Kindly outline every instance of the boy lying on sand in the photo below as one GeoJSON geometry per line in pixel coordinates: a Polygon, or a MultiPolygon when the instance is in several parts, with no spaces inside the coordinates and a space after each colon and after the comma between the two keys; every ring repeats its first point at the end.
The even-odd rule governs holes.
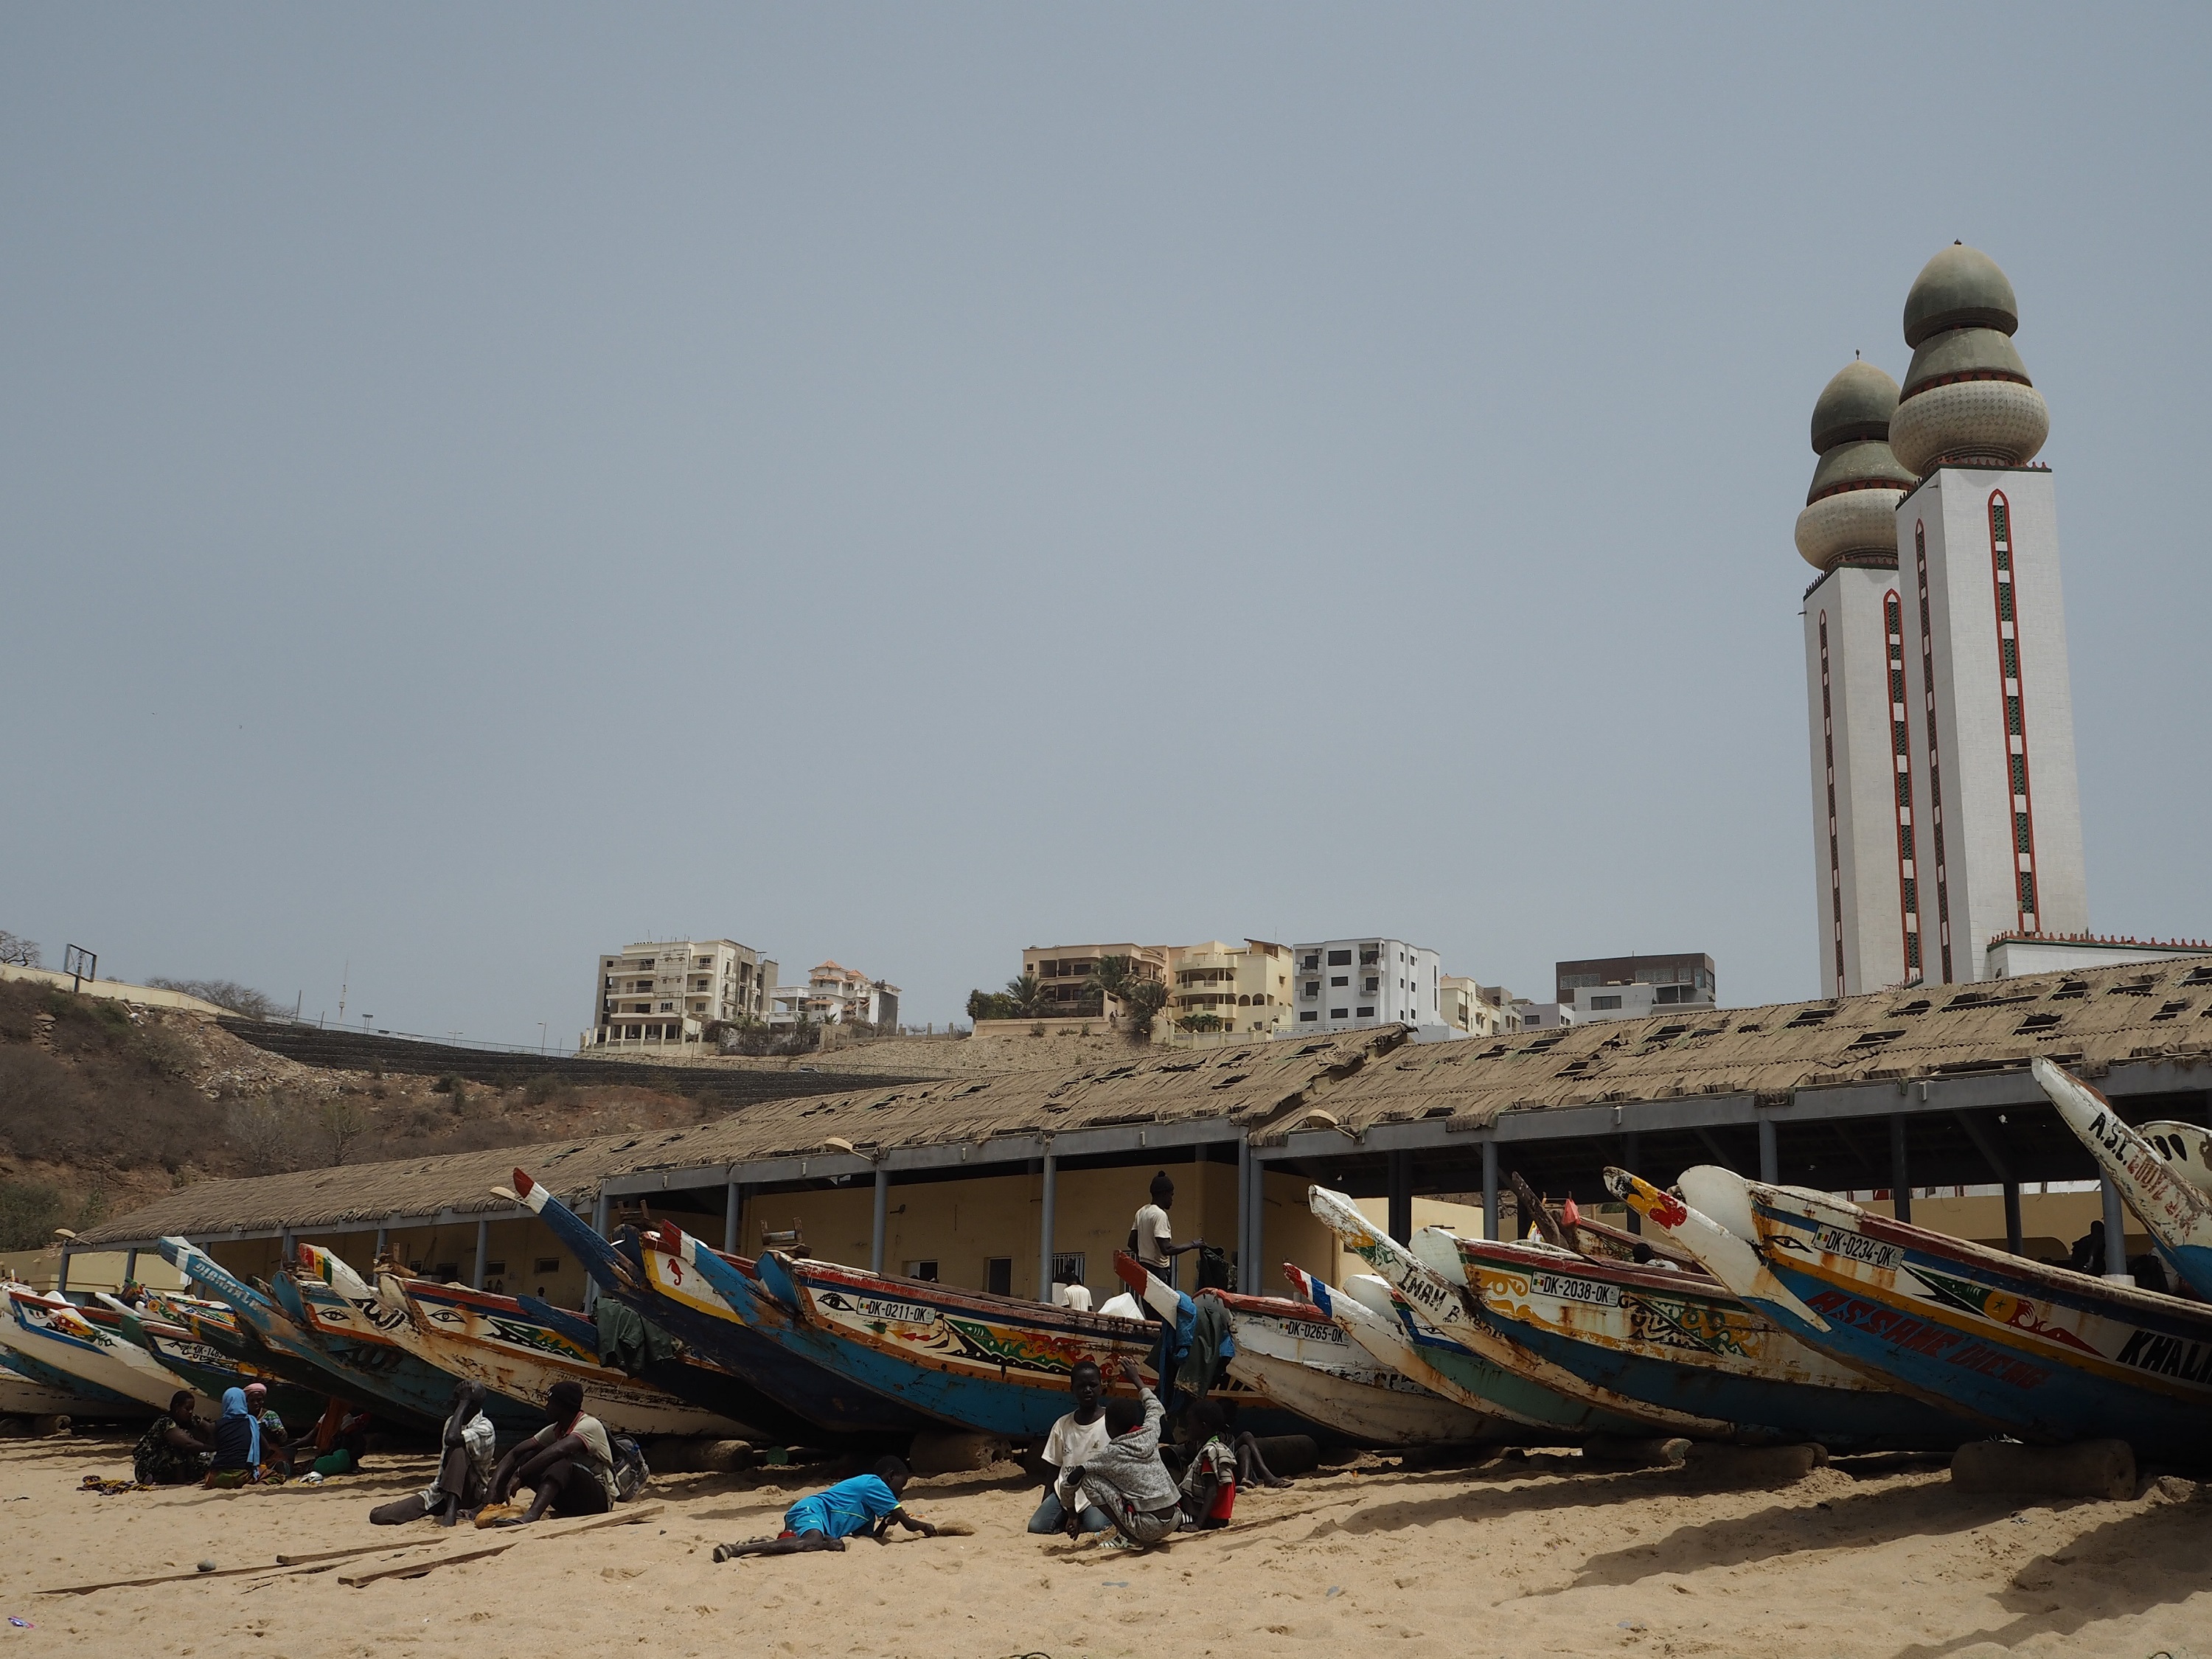
{"type": "Polygon", "coordinates": [[[799,1500],[784,1513],[785,1529],[780,1536],[717,1545],[712,1557],[717,1563],[748,1555],[779,1555],[816,1551],[844,1551],[846,1537],[865,1532],[882,1543],[891,1523],[927,1536],[936,1536],[939,1528],[910,1517],[902,1507],[899,1495],[911,1477],[908,1467],[896,1456],[884,1456],[872,1474],[854,1477],[799,1500]]]}

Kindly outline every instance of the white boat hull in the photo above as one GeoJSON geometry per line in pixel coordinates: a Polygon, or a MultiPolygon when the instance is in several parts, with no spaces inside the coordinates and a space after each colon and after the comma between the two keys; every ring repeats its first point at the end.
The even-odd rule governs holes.
{"type": "Polygon", "coordinates": [[[5,1330],[5,1345],[47,1367],[164,1411],[179,1390],[193,1392],[198,1409],[211,1416],[219,1413],[218,1405],[193,1391],[143,1352],[93,1326],[64,1300],[16,1287],[8,1293],[12,1320],[5,1330]]]}
{"type": "Polygon", "coordinates": [[[1355,1344],[1334,1321],[1291,1322],[1237,1311],[1233,1316],[1237,1352],[1229,1363],[1230,1374],[1253,1391],[1288,1411],[1339,1431],[1353,1442],[1372,1447],[1470,1443],[1496,1435],[1494,1420],[1436,1395],[1355,1344]]]}

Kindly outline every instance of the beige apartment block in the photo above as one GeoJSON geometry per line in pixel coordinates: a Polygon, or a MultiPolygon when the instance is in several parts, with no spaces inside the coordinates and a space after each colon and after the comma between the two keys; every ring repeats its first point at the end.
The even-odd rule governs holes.
{"type": "Polygon", "coordinates": [[[584,1048],[672,1048],[702,1042],[706,1026],[714,1021],[766,1021],[770,1014],[777,965],[749,947],[728,939],[642,941],[599,959],[594,1024],[581,1037],[584,1048]]]}
{"type": "Polygon", "coordinates": [[[1486,987],[1467,976],[1444,975],[1440,978],[1440,1011],[1444,1024],[1475,1036],[1497,1036],[1520,1030],[1522,1019],[1515,1006],[1516,1000],[1506,987],[1486,987]]]}
{"type": "Polygon", "coordinates": [[[1167,982],[1170,951],[1166,948],[1122,943],[1074,945],[1024,949],[1022,958],[1022,974],[1036,975],[1046,1008],[1051,1017],[1103,1017],[1105,1012],[1098,998],[1084,988],[1100,961],[1109,955],[1128,957],[1133,972],[1140,977],[1167,982]]]}
{"type": "Polygon", "coordinates": [[[1214,1030],[1234,1033],[1270,1035],[1291,1023],[1291,951],[1284,945],[1249,938],[1241,947],[1218,939],[1169,951],[1170,1016],[1179,1030],[1214,1030]]]}

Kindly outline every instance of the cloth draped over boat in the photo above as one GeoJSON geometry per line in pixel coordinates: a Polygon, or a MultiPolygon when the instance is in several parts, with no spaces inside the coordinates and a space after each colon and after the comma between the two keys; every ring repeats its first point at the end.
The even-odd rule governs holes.
{"type": "Polygon", "coordinates": [[[610,1297],[600,1297],[594,1304],[599,1363],[635,1376],[641,1374],[647,1366],[678,1355],[683,1350],[675,1339],[630,1307],[610,1297]]]}
{"type": "Polygon", "coordinates": [[[1197,1299],[1180,1295],[1176,1330],[1182,1357],[1175,1375],[1176,1388],[1190,1395],[1200,1396],[1211,1390],[1218,1370],[1236,1354],[1231,1315],[1220,1299],[1211,1297],[1197,1299]]]}

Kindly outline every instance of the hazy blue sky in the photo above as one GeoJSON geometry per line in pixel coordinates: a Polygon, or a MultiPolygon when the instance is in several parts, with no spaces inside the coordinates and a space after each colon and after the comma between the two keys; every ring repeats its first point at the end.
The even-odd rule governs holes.
{"type": "Polygon", "coordinates": [[[732,935],[798,970],[828,956],[902,984],[908,1018],[945,1020],[1037,943],[1394,933],[1439,947],[1450,970],[1542,994],[1558,956],[1705,949],[1731,1003],[1819,994],[1796,517],[1811,471],[1810,404],[1854,348],[1901,374],[1900,305],[1919,265],[1955,236],[1991,252],[2021,295],[2020,349],[2051,408],[2094,926],[2139,933],[2212,933],[2205,727],[2208,199],[2211,15],[2202,9],[1158,7],[92,7],[0,9],[0,927],[93,946],[118,974],[234,976],[333,1015],[349,961],[351,1012],[410,1030],[569,1042],[590,1018],[593,957],[642,936],[732,935]]]}

